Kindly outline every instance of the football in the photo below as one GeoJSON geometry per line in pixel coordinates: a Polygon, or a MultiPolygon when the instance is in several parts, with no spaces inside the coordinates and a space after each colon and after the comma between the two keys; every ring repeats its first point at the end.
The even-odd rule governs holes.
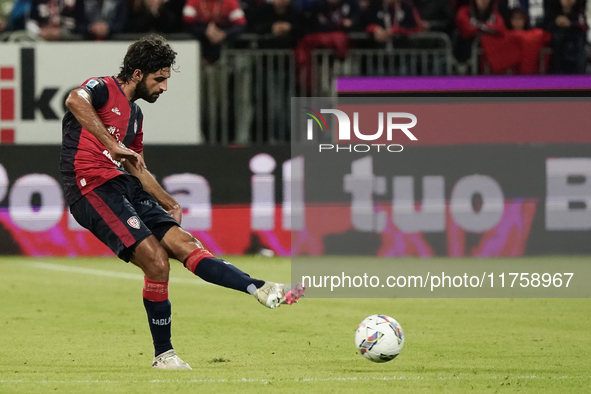
{"type": "Polygon", "coordinates": [[[355,336],[355,344],[361,355],[371,361],[380,363],[389,361],[395,358],[403,348],[405,339],[403,330],[401,326],[396,320],[389,316],[376,314],[366,318],[361,322],[357,328],[355,336]]]}

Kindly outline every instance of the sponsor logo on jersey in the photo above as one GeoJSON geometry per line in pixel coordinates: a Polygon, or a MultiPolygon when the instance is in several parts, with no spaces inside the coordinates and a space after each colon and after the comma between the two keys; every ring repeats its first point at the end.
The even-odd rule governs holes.
{"type": "Polygon", "coordinates": [[[121,138],[120,137],[120,130],[117,128],[113,126],[109,126],[107,129],[109,133],[115,137],[118,142],[119,142],[121,138]]]}
{"type": "Polygon", "coordinates": [[[128,225],[133,228],[138,229],[140,229],[140,222],[137,216],[131,216],[127,221],[128,225]]]}
{"type": "Polygon", "coordinates": [[[104,155],[110,160],[118,167],[120,167],[122,166],[121,162],[114,160],[111,155],[109,151],[105,149],[103,152],[104,155]]]}

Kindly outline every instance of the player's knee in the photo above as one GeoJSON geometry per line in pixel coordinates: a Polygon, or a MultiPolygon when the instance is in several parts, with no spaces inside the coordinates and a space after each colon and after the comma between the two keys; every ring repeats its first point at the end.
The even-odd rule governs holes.
{"type": "Polygon", "coordinates": [[[191,252],[197,248],[204,248],[200,241],[187,231],[177,226],[175,229],[168,232],[161,242],[161,244],[167,252],[169,257],[176,259],[183,262],[191,252]]]}
{"type": "Polygon", "coordinates": [[[187,250],[191,251],[195,249],[195,247],[199,248],[203,248],[203,246],[197,238],[187,231],[183,229],[181,229],[180,235],[176,243],[177,248],[181,251],[187,251],[187,250]]]}
{"type": "Polygon", "coordinates": [[[203,246],[199,240],[191,234],[189,232],[189,237],[187,240],[188,243],[193,244],[200,248],[203,248],[203,246]]]}
{"type": "Polygon", "coordinates": [[[182,262],[184,262],[189,255],[196,249],[202,249],[203,247],[200,241],[191,234],[187,233],[182,242],[178,250],[175,254],[175,258],[182,262]]]}
{"type": "Polygon", "coordinates": [[[168,281],[170,266],[168,259],[167,253],[164,249],[160,249],[154,252],[154,253],[146,263],[144,272],[147,278],[156,281],[168,281]]]}

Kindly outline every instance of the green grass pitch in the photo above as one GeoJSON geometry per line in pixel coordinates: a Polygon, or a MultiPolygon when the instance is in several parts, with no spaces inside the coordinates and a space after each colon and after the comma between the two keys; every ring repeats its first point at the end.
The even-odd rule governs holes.
{"type": "MultiPolygon", "coordinates": [[[[269,310],[257,304],[252,297],[230,290],[209,285],[194,277],[179,264],[172,266],[170,296],[173,308],[173,343],[179,355],[193,367],[193,371],[156,371],[151,369],[152,347],[141,296],[142,278],[139,269],[114,259],[0,258],[0,393],[190,393],[233,392],[245,393],[274,392],[354,393],[387,391],[398,393],[430,392],[437,393],[487,392],[564,393],[590,392],[591,383],[591,299],[304,299],[295,305],[269,310]],[[402,324],[406,335],[405,347],[398,358],[385,364],[370,363],[357,353],[353,343],[354,331],[361,319],[375,313],[390,314],[402,324]]],[[[290,259],[237,257],[229,259],[254,276],[279,281],[290,281],[290,259]]]]}

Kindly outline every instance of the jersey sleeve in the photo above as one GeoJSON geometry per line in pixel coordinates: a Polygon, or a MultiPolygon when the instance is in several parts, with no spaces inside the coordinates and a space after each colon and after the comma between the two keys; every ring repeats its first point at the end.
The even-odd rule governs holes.
{"type": "Polygon", "coordinates": [[[107,102],[109,98],[109,90],[105,82],[100,78],[91,78],[83,83],[80,87],[85,90],[90,94],[91,98],[91,102],[94,108],[98,110],[104,106],[107,102]]]}

